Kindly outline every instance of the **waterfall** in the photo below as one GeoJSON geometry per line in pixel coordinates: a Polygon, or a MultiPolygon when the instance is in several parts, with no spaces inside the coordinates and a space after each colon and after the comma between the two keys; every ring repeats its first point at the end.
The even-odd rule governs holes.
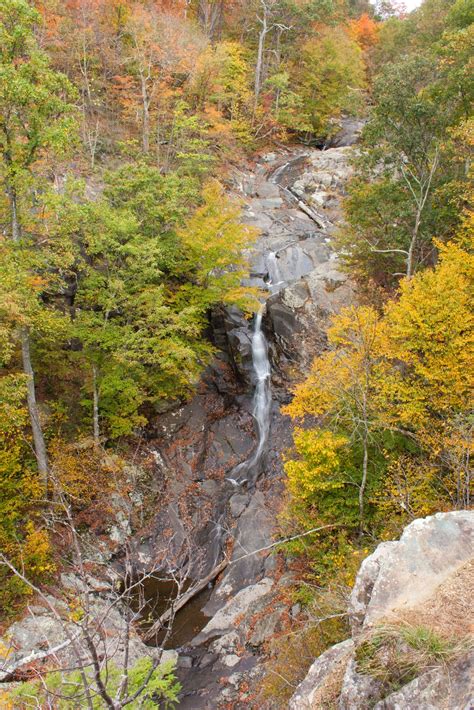
{"type": "MultiPolygon", "coordinates": [[[[250,474],[254,468],[258,466],[268,440],[270,431],[270,417],[272,400],[271,393],[271,372],[266,338],[262,330],[262,320],[265,307],[263,305],[256,315],[254,329],[251,343],[253,368],[256,378],[256,382],[253,400],[253,416],[257,424],[258,442],[255,450],[249,459],[235,467],[232,472],[233,476],[245,470],[250,474]]],[[[226,480],[237,486],[249,479],[240,480],[229,476],[226,480]]]]}
{"type": "Polygon", "coordinates": [[[283,280],[278,262],[277,255],[275,252],[269,252],[267,256],[267,266],[269,274],[270,280],[268,285],[273,292],[279,285],[283,284],[283,280]]]}
{"type": "Polygon", "coordinates": [[[258,433],[258,443],[257,448],[249,462],[250,468],[259,463],[262,454],[269,437],[270,425],[271,395],[270,364],[268,356],[268,348],[266,339],[261,327],[262,323],[264,307],[262,307],[256,316],[254,332],[252,338],[252,352],[253,366],[256,377],[256,386],[253,401],[253,415],[257,423],[258,433]]]}

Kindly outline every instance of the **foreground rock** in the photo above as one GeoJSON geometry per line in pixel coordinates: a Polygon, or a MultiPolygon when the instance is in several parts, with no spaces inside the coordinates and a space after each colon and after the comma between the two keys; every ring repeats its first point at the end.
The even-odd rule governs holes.
{"type": "Polygon", "coordinates": [[[393,616],[397,617],[406,610],[413,610],[427,605],[427,601],[439,587],[472,557],[474,538],[474,512],[460,511],[448,513],[440,513],[424,519],[418,519],[406,527],[399,541],[382,543],[373,554],[362,563],[351,597],[350,616],[353,636],[358,636],[383,618],[388,620],[393,616]]]}
{"type": "Polygon", "coordinates": [[[290,710],[314,710],[332,707],[342,710],[464,710],[472,706],[474,699],[473,677],[474,665],[472,628],[469,624],[470,606],[474,593],[474,562],[473,557],[474,511],[460,511],[440,514],[415,521],[406,527],[399,541],[383,543],[362,564],[351,597],[349,610],[352,638],[331,648],[318,658],[290,701],[290,710]]]}
{"type": "Polygon", "coordinates": [[[113,586],[108,586],[100,581],[90,577],[87,582],[74,574],[62,574],[61,586],[64,591],[63,601],[50,594],[44,594],[28,607],[25,617],[14,623],[0,639],[0,682],[7,680],[23,680],[27,668],[41,668],[43,663],[48,667],[66,668],[91,667],[90,649],[85,640],[90,630],[94,641],[93,646],[100,649],[101,662],[110,672],[126,663],[129,668],[137,661],[145,657],[160,658],[159,651],[145,645],[131,625],[127,624],[113,586]],[[87,608],[88,624],[74,623],[74,615],[87,608]]]}

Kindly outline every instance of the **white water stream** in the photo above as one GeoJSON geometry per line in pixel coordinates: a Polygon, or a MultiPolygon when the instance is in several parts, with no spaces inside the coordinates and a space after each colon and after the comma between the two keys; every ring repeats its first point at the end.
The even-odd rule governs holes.
{"type": "Polygon", "coordinates": [[[268,284],[270,291],[276,291],[280,285],[284,283],[282,278],[277,255],[275,252],[269,252],[267,255],[267,266],[269,274],[270,280],[268,284]]]}
{"type": "Polygon", "coordinates": [[[249,462],[249,466],[253,467],[259,462],[269,437],[270,425],[270,413],[272,400],[271,395],[270,364],[268,356],[268,347],[266,339],[262,329],[262,323],[264,306],[262,307],[256,316],[255,325],[252,341],[252,350],[253,366],[256,377],[256,385],[253,402],[253,415],[257,423],[258,431],[258,444],[256,449],[249,462]]]}
{"type": "Polygon", "coordinates": [[[270,430],[270,419],[272,399],[271,390],[271,371],[268,353],[268,345],[262,329],[262,322],[265,307],[263,305],[256,315],[254,329],[251,342],[253,367],[256,379],[255,389],[253,399],[253,416],[257,424],[258,442],[255,450],[249,459],[235,467],[232,472],[232,477],[226,479],[235,486],[248,482],[248,478],[240,479],[235,476],[244,470],[250,474],[259,463],[268,441],[270,430]]]}

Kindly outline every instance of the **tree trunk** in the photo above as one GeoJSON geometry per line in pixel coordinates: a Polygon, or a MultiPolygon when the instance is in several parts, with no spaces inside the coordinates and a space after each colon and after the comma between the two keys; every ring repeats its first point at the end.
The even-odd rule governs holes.
{"type": "Polygon", "coordinates": [[[262,28],[259,34],[258,49],[255,73],[254,98],[254,107],[256,110],[260,93],[262,76],[263,62],[265,39],[268,31],[267,24],[267,13],[265,8],[262,20],[260,20],[262,24],[262,28]]]}
{"type": "Polygon", "coordinates": [[[362,480],[359,489],[359,531],[361,535],[363,531],[364,509],[364,500],[368,474],[368,441],[369,437],[368,420],[368,411],[367,394],[369,387],[369,370],[370,366],[366,361],[365,374],[365,387],[363,395],[362,408],[362,415],[364,424],[363,437],[362,439],[363,447],[362,480]]]}
{"type": "Polygon", "coordinates": [[[362,477],[361,484],[359,488],[359,529],[361,533],[363,528],[364,506],[364,500],[367,481],[368,469],[368,449],[367,432],[365,432],[363,442],[363,458],[362,477]]]}
{"type": "Polygon", "coordinates": [[[10,203],[11,215],[11,220],[12,238],[14,242],[18,242],[21,237],[21,230],[18,215],[18,204],[16,191],[13,187],[8,187],[7,190],[10,203]]]}
{"type": "Polygon", "coordinates": [[[414,227],[409,248],[407,255],[407,270],[406,274],[407,278],[412,278],[414,271],[415,249],[417,243],[421,222],[423,212],[430,194],[433,179],[439,164],[439,146],[437,146],[428,175],[424,180],[421,175],[417,182],[420,187],[420,194],[417,196],[402,166],[402,173],[413,197],[417,208],[414,227]]]}
{"type": "Polygon", "coordinates": [[[407,258],[407,268],[406,275],[409,280],[412,277],[414,272],[415,248],[417,240],[421,218],[421,213],[420,208],[418,208],[414,227],[410,244],[408,251],[407,258]]]}
{"type": "Polygon", "coordinates": [[[204,32],[212,43],[219,41],[222,29],[223,11],[224,4],[222,0],[200,0],[198,8],[198,17],[199,23],[204,32]]]}
{"type": "Polygon", "coordinates": [[[146,77],[141,75],[142,104],[143,110],[142,142],[143,152],[148,154],[149,150],[150,122],[149,115],[149,100],[146,83],[146,77]]]}
{"type": "MultiPolygon", "coordinates": [[[[40,419],[35,390],[35,378],[31,360],[30,336],[27,328],[23,327],[20,333],[22,357],[23,370],[27,377],[27,403],[33,437],[34,449],[39,473],[46,486],[48,482],[49,470],[46,446],[40,419]]],[[[17,196],[16,191],[13,187],[8,187],[8,193],[10,201],[12,230],[12,238],[14,242],[18,243],[21,238],[21,227],[18,214],[17,196]]]]}
{"type": "Polygon", "coordinates": [[[93,431],[94,441],[98,446],[100,439],[99,411],[99,398],[97,380],[97,369],[94,365],[93,370],[93,431]]]}
{"type": "Polygon", "coordinates": [[[31,425],[33,436],[34,447],[39,473],[45,485],[48,483],[49,470],[46,446],[40,420],[38,407],[36,399],[34,373],[31,362],[30,345],[30,338],[27,328],[22,328],[21,335],[21,339],[23,366],[23,370],[28,377],[27,384],[27,402],[31,425]]]}

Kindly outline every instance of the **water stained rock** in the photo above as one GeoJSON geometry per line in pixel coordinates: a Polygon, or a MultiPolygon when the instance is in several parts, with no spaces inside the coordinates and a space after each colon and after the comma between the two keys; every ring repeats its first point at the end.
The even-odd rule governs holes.
{"type": "Polygon", "coordinates": [[[329,317],[350,299],[350,286],[340,270],[330,242],[334,223],[338,220],[344,181],[349,173],[349,151],[343,150],[277,152],[260,163],[252,173],[236,177],[236,188],[246,196],[245,221],[262,230],[251,259],[251,283],[269,291],[264,312],[251,322],[235,308],[218,308],[211,314],[210,331],[219,353],[204,375],[199,391],[192,401],[157,418],[154,438],[149,447],[159,454],[163,498],[150,529],[142,531],[140,545],[147,547],[149,558],[177,568],[190,563],[193,579],[202,578],[222,559],[228,559],[228,565],[196,607],[196,619],[210,618],[192,641],[187,636],[178,638],[186,661],[178,668],[183,687],[181,708],[218,708],[222,702],[236,702],[239,688],[260,673],[258,661],[260,647],[277,629],[286,607],[279,602],[275,573],[279,559],[270,552],[281,497],[283,476],[281,452],[291,445],[290,425],[280,412],[278,402],[288,400],[288,369],[294,363],[304,366],[315,351],[325,347],[325,332],[329,317]],[[317,201],[318,193],[327,193],[330,198],[317,201]],[[274,391],[273,403],[270,394],[270,374],[274,391]]]}

